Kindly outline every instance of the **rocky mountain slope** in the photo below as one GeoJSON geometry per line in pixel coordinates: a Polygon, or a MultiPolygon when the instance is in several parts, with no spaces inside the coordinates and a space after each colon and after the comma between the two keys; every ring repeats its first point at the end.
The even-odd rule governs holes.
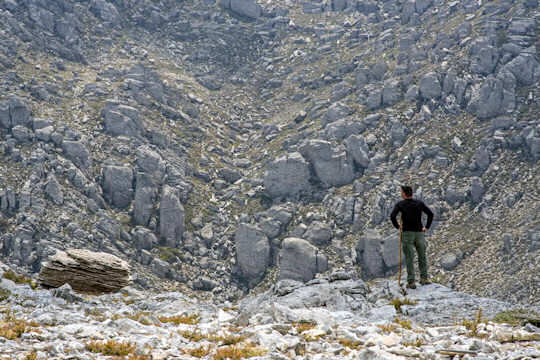
{"type": "Polygon", "coordinates": [[[59,249],[82,248],[112,253],[131,263],[136,286],[232,301],[241,298],[248,290],[265,291],[279,278],[307,281],[328,270],[355,269],[365,280],[395,274],[398,261],[397,233],[388,222],[389,213],[398,198],[399,184],[408,182],[437,215],[428,237],[431,275],[440,283],[470,293],[525,304],[539,304],[540,232],[538,199],[540,143],[539,111],[538,0],[458,1],[431,0],[387,1],[328,0],[315,1],[185,0],[80,0],[0,0],[0,249],[3,261],[29,274],[38,272],[42,262],[59,249]]]}

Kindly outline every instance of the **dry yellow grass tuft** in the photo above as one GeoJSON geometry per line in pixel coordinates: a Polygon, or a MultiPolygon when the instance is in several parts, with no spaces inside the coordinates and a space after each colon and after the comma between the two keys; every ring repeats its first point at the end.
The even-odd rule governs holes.
{"type": "Polygon", "coordinates": [[[213,334],[208,337],[209,340],[213,342],[221,343],[223,345],[235,345],[242,342],[246,340],[246,336],[240,335],[226,334],[228,335],[217,335],[213,334]]]}
{"type": "Polygon", "coordinates": [[[191,325],[195,325],[199,323],[201,317],[197,314],[192,314],[190,315],[179,315],[167,317],[168,316],[163,316],[159,317],[159,320],[163,323],[172,323],[176,325],[183,324],[191,325]]]}
{"type": "Polygon", "coordinates": [[[105,342],[97,341],[92,341],[86,344],[85,349],[93,353],[100,353],[104,355],[111,356],[123,356],[132,355],[137,347],[129,342],[118,342],[113,340],[109,340],[105,342]]]}
{"type": "Polygon", "coordinates": [[[462,325],[466,327],[470,332],[470,335],[474,337],[481,337],[478,333],[478,325],[483,322],[487,322],[487,320],[482,317],[482,310],[481,308],[476,312],[475,317],[473,320],[463,319],[462,321],[462,325]]]}
{"type": "Polygon", "coordinates": [[[0,337],[3,337],[9,340],[13,340],[18,338],[24,333],[32,331],[36,331],[39,329],[31,329],[41,326],[35,322],[29,322],[25,320],[16,319],[11,312],[8,312],[0,322],[0,337]]]}
{"type": "Polygon", "coordinates": [[[8,299],[11,294],[11,292],[9,290],[5,289],[0,289],[0,301],[4,301],[4,300],[8,299]]]}
{"type": "Polygon", "coordinates": [[[410,298],[404,297],[406,298],[395,298],[390,301],[390,304],[393,305],[398,313],[402,313],[401,305],[413,305],[417,304],[417,301],[409,299],[410,298]]]}
{"type": "Polygon", "coordinates": [[[406,347],[421,347],[424,343],[422,339],[421,338],[417,338],[416,340],[409,342],[406,341],[402,342],[402,345],[406,347]]]}
{"type": "Polygon", "coordinates": [[[202,334],[199,330],[181,330],[183,331],[179,331],[179,335],[180,335],[186,339],[194,342],[198,342],[202,340],[207,338],[207,335],[202,334]]]}
{"type": "Polygon", "coordinates": [[[390,333],[396,331],[397,327],[395,324],[384,324],[382,325],[375,325],[379,328],[384,332],[386,333],[390,333]]]}
{"type": "Polygon", "coordinates": [[[361,348],[363,344],[361,341],[357,341],[348,339],[341,338],[337,340],[341,346],[352,349],[357,349],[361,348]]]}
{"type": "Polygon", "coordinates": [[[397,316],[394,320],[394,322],[402,327],[402,328],[410,330],[412,329],[412,324],[410,320],[406,319],[402,319],[398,317],[397,316]]]}
{"type": "Polygon", "coordinates": [[[211,351],[211,347],[209,346],[199,346],[201,347],[196,347],[198,348],[184,350],[184,352],[188,354],[193,357],[201,358],[207,356],[211,351]]]}
{"type": "Polygon", "coordinates": [[[37,353],[35,350],[25,356],[24,360],[36,360],[37,358],[37,353]]]}
{"type": "Polygon", "coordinates": [[[37,283],[32,279],[24,275],[20,275],[11,270],[8,270],[3,273],[3,277],[12,281],[18,284],[26,284],[30,285],[32,289],[36,289],[37,287],[37,283]]]}
{"type": "Polygon", "coordinates": [[[292,325],[297,331],[299,333],[313,329],[317,324],[315,322],[307,320],[302,320],[298,322],[293,322],[292,325]]]}
{"type": "Polygon", "coordinates": [[[218,349],[217,350],[213,357],[213,360],[237,360],[259,356],[264,356],[267,352],[266,350],[259,348],[251,344],[246,344],[242,346],[236,345],[223,347],[218,349]]]}

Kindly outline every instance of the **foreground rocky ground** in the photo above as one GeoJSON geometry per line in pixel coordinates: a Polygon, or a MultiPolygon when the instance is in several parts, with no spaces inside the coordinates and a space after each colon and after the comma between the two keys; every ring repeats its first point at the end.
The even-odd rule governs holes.
{"type": "Polygon", "coordinates": [[[0,359],[100,359],[113,358],[146,359],[240,359],[244,358],[263,359],[448,359],[459,355],[463,359],[531,359],[540,357],[540,329],[530,324],[505,324],[498,321],[516,321],[515,314],[527,314],[538,323],[538,308],[517,309],[508,303],[464,294],[437,284],[427,285],[411,291],[404,297],[393,280],[381,280],[369,283],[353,279],[351,274],[337,272],[305,284],[289,280],[280,281],[269,291],[248,297],[237,303],[214,304],[189,298],[178,292],[153,293],[138,291],[129,286],[117,294],[94,296],[77,294],[66,286],[53,290],[33,289],[27,284],[17,284],[5,278],[0,281],[2,319],[0,323],[0,359]]]}

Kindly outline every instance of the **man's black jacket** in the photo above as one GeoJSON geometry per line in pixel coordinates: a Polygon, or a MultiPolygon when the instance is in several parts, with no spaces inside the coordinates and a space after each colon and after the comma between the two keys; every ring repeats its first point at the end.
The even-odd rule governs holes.
{"type": "Polygon", "coordinates": [[[410,198],[397,202],[391,214],[391,220],[395,228],[399,229],[399,225],[396,218],[398,213],[401,212],[403,224],[403,231],[422,231],[422,221],[421,217],[423,212],[427,214],[427,222],[425,226],[428,230],[431,225],[433,218],[433,213],[422,201],[410,198]]]}

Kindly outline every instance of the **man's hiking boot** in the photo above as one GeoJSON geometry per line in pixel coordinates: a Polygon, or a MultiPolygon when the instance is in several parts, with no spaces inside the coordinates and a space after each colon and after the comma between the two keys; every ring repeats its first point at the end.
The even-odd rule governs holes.
{"type": "Polygon", "coordinates": [[[416,287],[415,282],[408,282],[406,287],[410,289],[416,289],[416,287]]]}
{"type": "Polygon", "coordinates": [[[428,285],[433,283],[427,279],[421,279],[420,282],[421,285],[428,285]]]}

